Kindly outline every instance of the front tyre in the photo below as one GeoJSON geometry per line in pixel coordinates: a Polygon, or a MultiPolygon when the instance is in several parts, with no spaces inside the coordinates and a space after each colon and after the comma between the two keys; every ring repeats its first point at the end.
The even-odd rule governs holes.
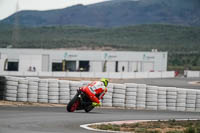
{"type": "Polygon", "coordinates": [[[78,107],[80,103],[80,101],[77,93],[73,98],[68,104],[67,107],[67,111],[70,112],[74,112],[78,107]]]}

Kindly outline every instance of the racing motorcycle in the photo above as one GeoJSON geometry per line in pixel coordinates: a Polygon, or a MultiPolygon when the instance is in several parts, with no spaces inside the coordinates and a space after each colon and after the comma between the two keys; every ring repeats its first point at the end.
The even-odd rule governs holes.
{"type": "Polygon", "coordinates": [[[68,104],[66,108],[68,112],[74,112],[76,110],[85,110],[85,112],[90,112],[93,108],[94,110],[94,106],[92,106],[92,102],[89,98],[84,92],[79,89],[78,88],[77,92],[70,102],[68,104]]]}

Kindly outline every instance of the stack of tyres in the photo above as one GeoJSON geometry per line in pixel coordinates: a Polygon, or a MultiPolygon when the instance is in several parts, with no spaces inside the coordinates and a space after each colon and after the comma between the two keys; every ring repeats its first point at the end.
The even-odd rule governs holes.
{"type": "Polygon", "coordinates": [[[197,90],[196,101],[196,112],[200,112],[200,90],[197,90]]]}
{"type": "Polygon", "coordinates": [[[19,78],[18,77],[14,77],[6,76],[6,85],[5,89],[6,87],[5,94],[5,100],[12,101],[16,101],[17,99],[17,94],[18,82],[19,78]]]}
{"type": "Polygon", "coordinates": [[[158,87],[158,110],[166,110],[167,108],[167,102],[166,104],[167,101],[166,96],[167,92],[166,91],[166,87],[158,87]]]}
{"type": "Polygon", "coordinates": [[[172,111],[176,111],[177,96],[177,89],[174,87],[167,87],[167,110],[172,111]]]}
{"type": "Polygon", "coordinates": [[[125,99],[126,89],[126,85],[122,84],[114,84],[113,94],[113,98],[112,101],[113,99],[112,103],[113,101],[112,106],[115,107],[124,107],[125,105],[125,99]]]}
{"type": "Polygon", "coordinates": [[[158,102],[158,87],[156,86],[147,86],[146,97],[146,109],[151,110],[157,110],[158,102]]]}
{"type": "Polygon", "coordinates": [[[102,106],[108,107],[112,107],[112,103],[113,91],[113,84],[111,83],[109,83],[107,87],[107,92],[104,96],[102,102],[102,106]]]}
{"type": "Polygon", "coordinates": [[[186,109],[186,89],[184,89],[180,88],[180,90],[178,87],[177,92],[177,98],[176,111],[185,111],[186,109]]]}
{"type": "Polygon", "coordinates": [[[77,91],[81,86],[82,88],[82,86],[81,82],[71,81],[69,82],[70,90],[70,101],[72,99],[77,92],[77,91]]]}
{"type": "Polygon", "coordinates": [[[5,77],[0,77],[0,100],[3,100],[4,99],[5,85],[5,81],[6,83],[5,77]]]}
{"type": "Polygon", "coordinates": [[[26,102],[27,102],[28,92],[28,80],[24,78],[20,78],[22,79],[19,79],[18,89],[17,94],[17,101],[26,102]]]}
{"type": "Polygon", "coordinates": [[[69,81],[65,80],[60,80],[59,83],[59,103],[64,104],[65,104],[69,103],[70,97],[70,96],[69,81]]]}
{"type": "Polygon", "coordinates": [[[137,84],[131,83],[126,83],[125,86],[126,84],[126,88],[125,103],[125,107],[128,108],[136,108],[136,104],[137,90],[137,84]]]}
{"type": "Polygon", "coordinates": [[[186,111],[191,112],[195,112],[196,100],[196,98],[197,94],[196,96],[197,91],[192,89],[187,89],[186,102],[186,111]]]}
{"type": "Polygon", "coordinates": [[[38,87],[39,85],[38,90],[38,102],[43,103],[48,103],[48,79],[40,79],[39,82],[38,87]]]}
{"type": "Polygon", "coordinates": [[[136,104],[136,108],[139,109],[145,109],[146,107],[146,85],[144,84],[138,84],[137,89],[137,93],[136,104]]]}
{"type": "Polygon", "coordinates": [[[48,102],[51,103],[59,103],[59,83],[57,79],[48,79],[48,88],[49,86],[48,91],[48,102]]]}
{"type": "Polygon", "coordinates": [[[30,102],[37,102],[38,100],[38,84],[39,78],[29,77],[25,78],[28,80],[28,92],[27,90],[28,94],[28,98],[27,101],[30,102]]]}

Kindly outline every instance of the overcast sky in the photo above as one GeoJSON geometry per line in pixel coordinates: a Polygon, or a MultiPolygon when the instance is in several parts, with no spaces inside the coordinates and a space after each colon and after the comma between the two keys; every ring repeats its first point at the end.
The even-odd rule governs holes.
{"type": "Polygon", "coordinates": [[[18,3],[19,11],[24,10],[45,10],[56,9],[68,7],[78,4],[89,5],[87,4],[92,4],[100,2],[106,1],[108,0],[0,0],[0,20],[5,18],[11,15],[16,12],[17,2],[18,1],[19,1],[18,3]]]}

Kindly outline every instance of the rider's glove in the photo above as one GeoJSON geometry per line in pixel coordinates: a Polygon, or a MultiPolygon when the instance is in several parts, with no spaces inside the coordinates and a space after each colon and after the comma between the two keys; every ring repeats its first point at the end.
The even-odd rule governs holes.
{"type": "Polygon", "coordinates": [[[92,102],[92,106],[95,107],[100,106],[102,104],[100,103],[92,102]]]}

